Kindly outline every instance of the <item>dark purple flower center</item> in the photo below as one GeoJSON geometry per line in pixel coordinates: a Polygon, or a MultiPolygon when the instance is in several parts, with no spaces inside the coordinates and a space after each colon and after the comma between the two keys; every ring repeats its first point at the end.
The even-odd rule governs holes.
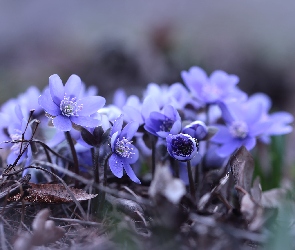
{"type": "Polygon", "coordinates": [[[162,131],[166,132],[170,131],[174,123],[174,121],[166,117],[164,121],[163,119],[161,126],[160,124],[160,131],[162,131]]]}
{"type": "Polygon", "coordinates": [[[77,98],[75,97],[73,98],[67,97],[66,94],[60,104],[60,109],[63,115],[68,116],[77,116],[79,111],[81,111],[83,107],[83,104],[78,105],[77,102],[77,98]]]}
{"type": "Polygon", "coordinates": [[[237,138],[242,139],[246,138],[249,132],[249,131],[248,127],[246,123],[242,121],[235,121],[233,122],[232,122],[229,128],[229,131],[233,137],[237,138]]]}
{"type": "Polygon", "coordinates": [[[116,142],[115,149],[116,153],[122,157],[127,158],[128,158],[132,155],[136,153],[133,152],[133,148],[129,146],[132,144],[132,141],[130,141],[124,137],[123,137],[121,141],[118,137],[116,142]]]}
{"type": "Polygon", "coordinates": [[[180,134],[179,135],[175,135],[173,139],[171,144],[173,153],[178,156],[186,157],[190,156],[193,152],[195,148],[195,145],[192,137],[188,135],[180,134]]]}

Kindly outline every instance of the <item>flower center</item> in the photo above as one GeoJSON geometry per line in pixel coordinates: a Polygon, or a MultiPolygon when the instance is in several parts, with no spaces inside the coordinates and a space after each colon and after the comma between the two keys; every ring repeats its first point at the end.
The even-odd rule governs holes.
{"type": "Polygon", "coordinates": [[[166,132],[170,131],[174,123],[174,121],[166,117],[162,122],[162,124],[160,126],[160,131],[162,131],[166,132]]]}
{"type": "Polygon", "coordinates": [[[132,144],[132,141],[130,141],[124,137],[123,137],[121,141],[118,137],[115,148],[116,153],[122,157],[127,158],[128,158],[132,155],[136,153],[133,152],[133,148],[129,146],[132,144]]]}
{"type": "Polygon", "coordinates": [[[233,137],[241,139],[243,139],[247,137],[248,133],[249,132],[248,127],[246,123],[242,121],[235,121],[230,125],[229,130],[233,137]]]}
{"type": "Polygon", "coordinates": [[[60,109],[63,115],[68,116],[77,116],[79,111],[81,111],[83,107],[83,104],[78,105],[77,102],[77,98],[75,97],[72,98],[68,97],[65,95],[63,99],[60,104],[60,109]]]}
{"type": "Polygon", "coordinates": [[[221,96],[222,92],[222,91],[216,84],[210,83],[211,84],[207,83],[208,84],[203,85],[202,90],[203,96],[205,96],[209,99],[211,100],[215,100],[219,98],[221,96]]]}
{"type": "Polygon", "coordinates": [[[195,148],[194,143],[194,141],[192,137],[188,135],[184,134],[178,134],[177,136],[176,134],[172,140],[172,149],[175,155],[186,157],[190,156],[193,152],[195,148]]]}

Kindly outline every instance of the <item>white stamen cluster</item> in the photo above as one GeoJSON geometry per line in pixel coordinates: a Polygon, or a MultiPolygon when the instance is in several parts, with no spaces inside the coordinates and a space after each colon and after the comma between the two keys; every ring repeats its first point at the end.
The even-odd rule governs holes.
{"type": "Polygon", "coordinates": [[[125,158],[129,158],[132,155],[136,153],[132,152],[133,150],[133,148],[129,146],[132,144],[132,141],[130,141],[124,137],[123,137],[121,141],[118,137],[115,147],[116,153],[125,158]]]}
{"type": "Polygon", "coordinates": [[[249,132],[248,127],[246,123],[242,121],[233,121],[229,128],[229,132],[231,133],[233,137],[237,138],[242,139],[246,138],[249,132]]]}
{"type": "Polygon", "coordinates": [[[60,109],[63,115],[68,116],[77,116],[79,111],[81,111],[83,107],[83,104],[78,105],[77,102],[77,98],[75,97],[73,98],[67,97],[66,94],[60,104],[60,109]]]}

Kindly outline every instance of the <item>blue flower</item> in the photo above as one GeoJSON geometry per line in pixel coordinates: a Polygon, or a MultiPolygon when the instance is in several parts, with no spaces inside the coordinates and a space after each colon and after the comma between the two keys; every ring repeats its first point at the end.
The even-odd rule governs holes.
{"type": "Polygon", "coordinates": [[[191,67],[189,71],[182,71],[181,74],[184,82],[191,92],[194,97],[203,104],[215,104],[220,101],[231,100],[237,100],[245,99],[247,95],[236,87],[240,79],[235,75],[230,75],[223,71],[219,70],[213,72],[209,78],[206,73],[202,68],[196,67],[191,67]]]}
{"type": "Polygon", "coordinates": [[[194,121],[186,126],[182,129],[182,133],[187,134],[188,134],[194,138],[198,140],[202,140],[206,137],[208,133],[208,129],[205,123],[201,121],[194,121]]]}
{"type": "Polygon", "coordinates": [[[265,94],[261,93],[256,93],[249,97],[248,102],[257,103],[257,105],[262,105],[263,109],[263,113],[261,117],[261,121],[267,122],[266,121],[270,122],[270,126],[264,131],[263,132],[261,136],[259,136],[259,140],[260,140],[265,143],[269,143],[270,141],[270,136],[286,134],[292,132],[293,128],[293,127],[289,124],[293,122],[294,118],[290,113],[282,111],[276,112],[269,114],[268,113],[271,108],[272,103],[270,98],[265,94]]]}
{"type": "Polygon", "coordinates": [[[171,134],[166,137],[167,148],[170,155],[172,157],[180,161],[188,161],[192,159],[198,152],[198,146],[195,140],[189,135],[180,133],[180,134],[173,135],[171,134]]]}
{"type": "Polygon", "coordinates": [[[261,104],[254,102],[246,102],[242,103],[234,102],[230,102],[225,104],[221,103],[219,104],[222,111],[223,119],[226,125],[215,125],[218,129],[217,133],[211,138],[211,141],[222,145],[215,151],[220,157],[225,157],[231,154],[238,148],[243,145],[250,151],[256,144],[256,140],[258,136],[259,136],[270,127],[271,123],[269,121],[265,121],[261,120],[263,113],[263,107],[261,104]]]}
{"type": "Polygon", "coordinates": [[[170,134],[176,134],[180,132],[181,128],[181,119],[177,111],[174,107],[170,105],[166,105],[162,110],[161,112],[156,112],[158,111],[151,112],[149,118],[145,120],[145,124],[144,126],[145,130],[154,135],[160,137],[165,138],[170,134]]]}
{"type": "Polygon", "coordinates": [[[70,131],[72,128],[72,123],[83,126],[88,127],[95,127],[99,125],[99,121],[91,116],[97,114],[97,111],[104,106],[105,102],[105,98],[98,96],[92,96],[80,99],[79,98],[81,94],[80,92],[82,87],[81,79],[76,75],[71,75],[67,82],[64,86],[59,76],[55,74],[49,77],[49,89],[46,89],[43,94],[39,97],[38,101],[40,106],[44,109],[49,117],[52,118],[53,124],[58,130],[65,131],[70,131]]]}
{"type": "Polygon", "coordinates": [[[114,123],[110,133],[111,141],[111,146],[112,154],[109,159],[109,165],[112,172],[116,177],[121,178],[123,175],[123,168],[131,180],[135,182],[140,184],[140,180],[136,176],[133,170],[130,165],[134,163],[138,160],[139,154],[137,148],[133,145],[131,140],[137,130],[139,126],[137,122],[131,122],[126,125],[122,131],[123,119],[122,115],[114,121],[114,123]]]}
{"type": "MultiPolygon", "coordinates": [[[[22,140],[23,137],[26,140],[30,140],[32,136],[32,131],[30,125],[28,125],[28,122],[26,118],[25,118],[19,105],[15,106],[15,111],[13,115],[13,118],[8,126],[7,130],[10,138],[11,138],[11,141],[17,141],[22,140]]],[[[16,142],[11,144],[10,151],[11,151],[8,156],[7,159],[7,164],[13,164],[19,155],[24,149],[27,146],[28,142],[16,142]]],[[[30,164],[32,153],[30,146],[29,146],[25,152],[22,155],[18,162],[19,163],[24,162],[22,161],[26,160],[26,167],[30,164]]]]}

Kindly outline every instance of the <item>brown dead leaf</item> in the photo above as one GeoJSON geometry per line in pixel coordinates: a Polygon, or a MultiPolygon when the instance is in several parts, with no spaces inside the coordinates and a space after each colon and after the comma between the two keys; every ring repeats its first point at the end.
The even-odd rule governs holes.
{"type": "MultiPolygon", "coordinates": [[[[29,183],[30,187],[27,190],[29,194],[29,195],[24,198],[24,201],[35,203],[63,203],[72,202],[73,200],[64,186],[65,185],[57,184],[39,184],[29,183]]],[[[97,195],[88,194],[83,190],[82,189],[70,188],[77,201],[88,200],[93,198],[97,195]]],[[[8,201],[18,201],[22,194],[18,194],[8,199],[8,201]]]]}
{"type": "MultiPolygon", "coordinates": [[[[249,193],[250,192],[253,174],[254,168],[254,160],[252,156],[248,150],[243,146],[241,146],[237,151],[233,153],[229,160],[228,164],[233,174],[235,185],[237,185],[241,187],[249,193]]],[[[239,197],[241,201],[242,196],[239,196],[239,197]]]]}

